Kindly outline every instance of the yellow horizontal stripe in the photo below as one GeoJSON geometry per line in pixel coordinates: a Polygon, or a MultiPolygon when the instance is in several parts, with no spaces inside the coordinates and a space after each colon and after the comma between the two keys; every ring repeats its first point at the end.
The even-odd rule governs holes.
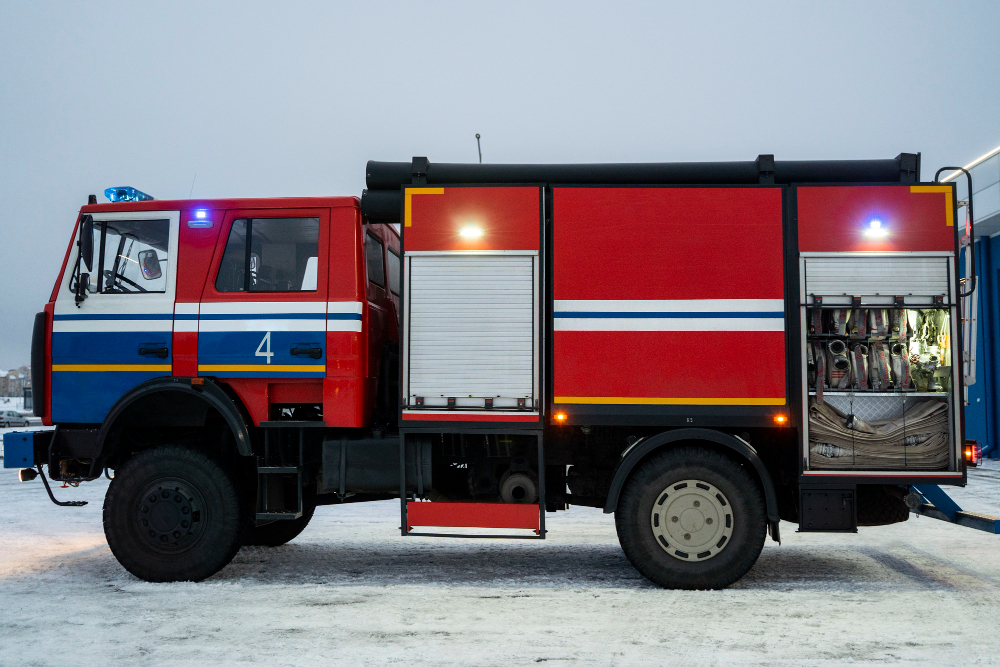
{"type": "Polygon", "coordinates": [[[52,371],[102,372],[109,371],[161,371],[170,372],[172,368],[171,364],[52,364],[52,371]]]}
{"type": "Polygon", "coordinates": [[[783,398],[744,398],[740,397],[728,398],[712,398],[694,397],[674,398],[652,397],[577,397],[557,396],[553,401],[558,404],[634,404],[689,405],[785,405],[787,401],[783,398]]]}
{"type": "Polygon", "coordinates": [[[951,195],[953,191],[952,186],[941,186],[910,186],[911,193],[942,193],[946,194],[945,202],[946,206],[946,216],[947,226],[951,227],[954,226],[954,213],[951,195]]]}
{"type": "Polygon", "coordinates": [[[266,371],[283,372],[325,372],[325,365],[277,365],[257,364],[255,365],[199,365],[198,368],[199,373],[225,372],[262,372],[266,371]]]}
{"type": "Polygon", "coordinates": [[[420,187],[416,188],[406,188],[404,199],[404,226],[409,228],[412,224],[412,214],[411,210],[412,200],[412,195],[417,194],[444,194],[444,188],[438,187],[420,187]]]}

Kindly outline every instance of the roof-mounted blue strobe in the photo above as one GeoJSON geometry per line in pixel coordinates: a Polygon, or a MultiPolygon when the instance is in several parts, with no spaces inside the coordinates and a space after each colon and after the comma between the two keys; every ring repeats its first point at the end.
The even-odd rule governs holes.
{"type": "Polygon", "coordinates": [[[123,187],[110,187],[103,192],[110,202],[136,201],[150,201],[155,198],[134,188],[129,186],[123,187]]]}

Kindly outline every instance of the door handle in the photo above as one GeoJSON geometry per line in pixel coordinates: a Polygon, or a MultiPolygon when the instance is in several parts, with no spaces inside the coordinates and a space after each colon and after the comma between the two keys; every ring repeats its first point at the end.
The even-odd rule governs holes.
{"type": "Polygon", "coordinates": [[[139,355],[144,356],[154,356],[165,360],[169,353],[168,347],[139,347],[139,355]]]}
{"type": "Polygon", "coordinates": [[[315,359],[319,359],[322,357],[323,351],[321,347],[305,347],[291,346],[291,356],[306,356],[315,359]]]}

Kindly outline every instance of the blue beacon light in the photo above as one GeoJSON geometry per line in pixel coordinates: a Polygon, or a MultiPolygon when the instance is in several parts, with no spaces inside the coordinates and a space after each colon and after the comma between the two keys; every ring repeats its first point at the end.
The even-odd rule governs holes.
{"type": "Polygon", "coordinates": [[[208,219],[208,212],[203,209],[194,210],[194,217],[188,220],[187,225],[190,228],[211,228],[213,224],[212,220],[208,219]]]}
{"type": "Polygon", "coordinates": [[[123,186],[121,187],[114,187],[108,188],[103,192],[110,202],[141,201],[153,201],[153,197],[130,186],[123,186]]]}

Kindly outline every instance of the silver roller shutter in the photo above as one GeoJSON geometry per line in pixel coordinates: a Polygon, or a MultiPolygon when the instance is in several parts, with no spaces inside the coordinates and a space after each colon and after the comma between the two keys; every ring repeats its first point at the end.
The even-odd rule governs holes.
{"type": "Polygon", "coordinates": [[[456,397],[456,407],[483,407],[485,397],[493,397],[495,408],[517,408],[517,398],[527,399],[527,407],[533,407],[535,368],[535,260],[534,256],[446,255],[426,256],[409,256],[407,356],[407,397],[412,408],[417,397],[423,397],[425,407],[444,407],[448,397],[456,397]]]}
{"type": "Polygon", "coordinates": [[[805,294],[826,296],[845,295],[871,296],[875,295],[896,296],[911,295],[928,297],[949,295],[949,258],[941,256],[842,256],[838,257],[808,257],[804,258],[805,274],[805,294]]]}

